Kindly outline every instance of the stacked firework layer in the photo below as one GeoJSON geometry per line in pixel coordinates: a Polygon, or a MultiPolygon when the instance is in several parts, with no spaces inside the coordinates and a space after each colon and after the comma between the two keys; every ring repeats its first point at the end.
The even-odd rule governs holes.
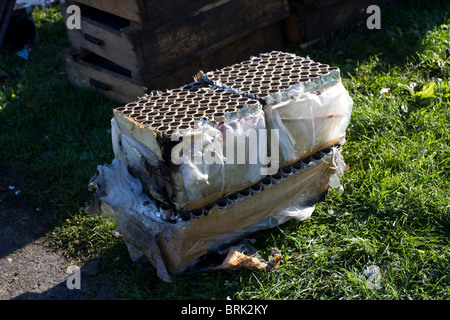
{"type": "Polygon", "coordinates": [[[234,192],[257,183],[261,178],[262,163],[223,165],[221,169],[211,170],[212,166],[196,165],[192,163],[173,164],[173,148],[185,136],[203,135],[210,138],[202,140],[224,142],[224,130],[229,129],[242,133],[249,129],[268,129],[267,148],[259,151],[279,155],[279,167],[284,167],[340,142],[350,119],[351,101],[339,80],[339,69],[288,53],[272,52],[222,69],[197,76],[196,82],[178,89],[156,92],[114,110],[114,132],[131,137],[151,153],[148,157],[133,157],[133,153],[127,151],[123,143],[115,143],[115,154],[131,168],[132,172],[143,180],[145,190],[159,202],[167,202],[178,211],[198,209],[234,192]],[[279,134],[279,150],[271,150],[270,134],[274,128],[279,134]]]}
{"type": "MultiPolygon", "coordinates": [[[[227,90],[215,88],[203,83],[194,83],[181,88],[147,96],[125,106],[115,109],[112,125],[114,151],[117,158],[121,160],[129,167],[131,172],[142,180],[146,192],[161,203],[166,202],[178,211],[197,209],[241,188],[257,183],[260,179],[260,164],[205,164],[202,159],[198,163],[189,158],[183,158],[183,162],[174,165],[173,150],[189,140],[187,146],[188,152],[193,146],[196,138],[203,147],[198,151],[201,158],[203,149],[207,149],[209,145],[223,143],[223,134],[228,128],[234,132],[244,129],[264,129],[264,115],[261,104],[255,100],[232,93],[227,90]]],[[[217,154],[223,159],[223,153],[221,147],[217,154]]]]}
{"type": "Polygon", "coordinates": [[[331,66],[289,53],[279,52],[271,52],[217,71],[207,73],[202,79],[218,87],[227,88],[233,92],[258,100],[264,105],[266,124],[268,130],[275,129],[279,130],[280,140],[280,166],[286,165],[336,143],[345,136],[345,132],[350,120],[353,103],[340,80],[340,72],[339,68],[331,66]]]}
{"type": "MultiPolygon", "coordinates": [[[[292,218],[305,219],[312,213],[311,206],[328,187],[338,188],[345,164],[340,153],[351,114],[352,101],[340,80],[339,69],[288,53],[274,51],[222,69],[196,75],[194,82],[183,87],[162,92],[155,92],[115,109],[112,121],[112,138],[115,157],[139,183],[146,200],[134,200],[128,209],[117,203],[121,190],[111,191],[124,183],[113,182],[107,193],[103,186],[102,193],[116,194],[115,198],[103,195],[103,199],[110,198],[109,204],[116,212],[122,223],[121,229],[134,260],[146,256],[160,273],[179,274],[193,267],[203,255],[231,243],[245,234],[280,224],[292,218]],[[217,161],[207,164],[199,151],[211,149],[217,161]],[[230,160],[227,143],[233,137],[246,143],[235,146],[230,160]],[[270,157],[270,162],[248,162],[253,153],[270,157]],[[235,161],[243,146],[246,152],[245,162],[235,161]],[[257,140],[252,140],[251,133],[265,131],[269,134],[257,135],[257,140]],[[182,161],[174,161],[174,155],[187,155],[182,161]],[[199,155],[202,161],[193,161],[199,155]]],[[[95,182],[105,185],[107,179],[96,177],[95,182]]],[[[136,192],[140,187],[127,188],[136,192]]]]}
{"type": "Polygon", "coordinates": [[[135,102],[129,103],[122,107],[116,108],[114,112],[116,116],[129,118],[127,120],[133,121],[137,125],[152,131],[161,142],[166,139],[170,139],[174,132],[188,129],[192,129],[202,120],[209,120],[218,123],[224,121],[227,115],[240,112],[244,106],[251,107],[261,104],[256,100],[242,96],[223,89],[214,89],[206,84],[200,83],[193,83],[178,89],[167,90],[166,92],[155,92],[151,95],[148,95],[135,102]]]}
{"type": "Polygon", "coordinates": [[[272,52],[213,72],[207,73],[208,79],[213,83],[219,86],[223,86],[241,94],[247,96],[260,100],[268,104],[274,99],[279,100],[279,95],[288,94],[290,90],[298,86],[312,87],[320,85],[330,81],[339,79],[339,68],[313,61],[308,58],[300,57],[293,54],[281,52],[272,52]]]}

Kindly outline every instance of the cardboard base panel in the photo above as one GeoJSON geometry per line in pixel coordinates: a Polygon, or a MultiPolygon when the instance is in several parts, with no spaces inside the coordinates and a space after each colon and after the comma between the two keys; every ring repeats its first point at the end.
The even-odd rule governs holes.
{"type": "MultiPolygon", "coordinates": [[[[173,281],[176,276],[197,271],[206,265],[212,267],[214,263],[207,260],[216,253],[234,244],[244,237],[257,231],[274,227],[294,218],[300,220],[308,219],[314,209],[314,203],[328,188],[332,177],[342,174],[344,164],[338,148],[334,148],[320,159],[312,161],[300,171],[291,174],[257,192],[220,207],[216,204],[198,219],[193,218],[185,222],[180,218],[170,222],[161,219],[158,209],[150,198],[144,196],[141,189],[129,185],[139,180],[127,176],[125,180],[119,177],[124,175],[117,169],[99,166],[98,173],[91,181],[97,186],[96,198],[97,210],[103,216],[112,217],[117,223],[133,261],[147,261],[156,271],[159,277],[166,281],[173,281]],[[119,193],[126,200],[120,200],[119,193]],[[116,180],[111,182],[108,177],[116,180]],[[144,205],[138,206],[141,201],[144,205]]],[[[118,161],[122,171],[129,175],[124,165],[118,161]]]]}
{"type": "Polygon", "coordinates": [[[221,211],[215,206],[207,216],[197,220],[193,220],[188,228],[173,228],[172,235],[168,240],[162,233],[158,238],[158,243],[169,273],[176,275],[182,274],[188,265],[211,250],[217,250],[225,244],[236,241],[247,233],[246,229],[264,220],[290,206],[291,202],[296,202],[306,207],[311,203],[308,203],[327,190],[329,177],[335,172],[330,158],[300,173],[291,176],[263,191],[253,195],[239,202],[227,209],[221,211]]]}

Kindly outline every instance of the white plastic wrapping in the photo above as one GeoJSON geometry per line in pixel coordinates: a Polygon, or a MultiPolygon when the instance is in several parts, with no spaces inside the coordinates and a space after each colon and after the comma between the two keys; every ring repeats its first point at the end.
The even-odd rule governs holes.
{"type": "Polygon", "coordinates": [[[265,107],[266,121],[268,129],[278,129],[280,137],[280,145],[279,143],[281,163],[287,163],[298,160],[315,149],[322,148],[335,143],[345,136],[345,132],[349,124],[353,105],[353,102],[348,93],[340,81],[329,84],[321,88],[320,91],[303,91],[303,87],[296,95],[294,88],[290,90],[291,98],[277,103],[274,99],[273,104],[265,107]]]}
{"type": "Polygon", "coordinates": [[[266,152],[265,143],[258,143],[258,134],[260,129],[265,130],[265,122],[263,110],[259,108],[250,112],[237,115],[214,127],[208,124],[204,124],[191,132],[184,132],[183,136],[189,134],[201,141],[202,147],[196,150],[193,142],[187,147],[193,151],[190,157],[185,154],[181,160],[181,167],[184,185],[178,189],[180,193],[177,197],[178,199],[187,198],[188,202],[207,198],[214,194],[223,195],[234,192],[243,186],[255,183],[260,180],[263,166],[257,156],[266,152]],[[255,161],[249,161],[249,155],[252,156],[249,143],[256,143],[259,148],[255,148],[255,161]],[[235,142],[231,141],[227,144],[227,135],[229,139],[237,138],[235,142]],[[238,159],[240,152],[244,155],[245,159],[238,159]],[[243,146],[238,145],[237,141],[243,142],[243,146]],[[249,137],[254,134],[254,141],[249,137]],[[186,190],[186,195],[182,195],[183,190],[186,190]],[[227,145],[232,147],[227,149],[227,145]]]}
{"type": "Polygon", "coordinates": [[[170,277],[165,268],[162,256],[158,246],[156,236],[162,232],[163,225],[158,215],[159,210],[155,202],[148,197],[143,191],[141,181],[130,174],[123,162],[115,158],[110,165],[106,165],[98,166],[96,174],[92,177],[89,186],[91,190],[97,189],[95,196],[97,201],[93,201],[101,208],[93,208],[94,211],[99,212],[101,216],[117,223],[118,228],[123,237],[131,258],[133,261],[137,261],[143,257],[147,259],[156,270],[159,277],[166,281],[170,281],[170,277]]]}
{"type": "Polygon", "coordinates": [[[315,63],[316,73],[319,67],[324,67],[321,72],[313,74],[305,72],[304,78],[292,78],[290,73],[286,72],[277,77],[275,73],[279,74],[282,67],[291,68],[297,72],[301,71],[313,62],[308,56],[304,59],[293,54],[274,52],[262,54],[249,60],[229,67],[234,72],[231,76],[222,70],[210,71],[205,74],[199,73],[197,77],[201,81],[249,98],[255,99],[263,103],[268,133],[272,129],[278,129],[280,141],[279,146],[280,166],[291,163],[319,150],[335,144],[344,136],[350,120],[353,104],[352,100],[341,82],[339,68],[315,63]],[[255,87],[241,87],[242,77],[244,77],[247,83],[253,83],[255,87]],[[271,87],[271,82],[289,84],[279,87],[271,87]],[[260,84],[262,69],[264,73],[265,85],[260,84]],[[258,86],[265,87],[263,91],[258,90],[258,86]],[[247,71],[251,69],[261,71],[261,72],[247,71]],[[277,61],[277,56],[284,57],[277,61]],[[252,94],[254,88],[256,93],[252,94]],[[296,63],[292,62],[296,58],[296,63]]]}
{"type": "Polygon", "coordinates": [[[115,158],[119,160],[125,164],[135,176],[139,177],[139,179],[145,187],[146,192],[159,201],[164,201],[164,197],[162,195],[161,189],[152,175],[148,174],[148,168],[154,168],[154,171],[157,171],[160,165],[157,156],[133,138],[124,132],[117,124],[116,120],[113,118],[111,121],[111,127],[112,145],[115,158]]]}

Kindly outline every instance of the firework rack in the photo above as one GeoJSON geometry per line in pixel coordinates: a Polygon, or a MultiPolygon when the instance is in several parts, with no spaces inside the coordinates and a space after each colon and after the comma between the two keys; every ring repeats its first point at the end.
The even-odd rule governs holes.
{"type": "MultiPolygon", "coordinates": [[[[278,225],[292,218],[307,219],[312,212],[313,204],[329,187],[338,188],[345,164],[340,153],[350,119],[353,102],[341,82],[339,68],[281,51],[272,51],[207,73],[199,72],[194,81],[176,89],[152,92],[115,109],[111,124],[112,141],[115,158],[111,165],[99,166],[90,184],[96,191],[96,205],[104,216],[113,217],[119,226],[133,260],[147,259],[163,279],[168,280],[173,276],[197,270],[201,261],[212,252],[222,249],[247,234],[278,225]],[[212,146],[218,159],[230,160],[224,146],[230,132],[245,141],[244,148],[249,148],[250,134],[262,130],[278,132],[274,145],[270,135],[257,136],[263,147],[252,150],[253,154],[279,154],[277,166],[248,162],[195,162],[196,147],[191,138],[202,137],[200,144],[205,149],[212,146]],[[193,154],[181,162],[174,161],[174,153],[182,144],[184,152],[193,154]]],[[[239,152],[239,146],[232,145],[234,156],[239,152]]]]}

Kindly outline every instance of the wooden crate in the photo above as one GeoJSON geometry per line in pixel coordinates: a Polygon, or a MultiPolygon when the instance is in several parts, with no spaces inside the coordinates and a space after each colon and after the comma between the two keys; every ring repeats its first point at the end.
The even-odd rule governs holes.
{"type": "Polygon", "coordinates": [[[94,89],[103,95],[111,99],[121,103],[126,103],[133,99],[143,96],[148,91],[145,87],[138,85],[133,82],[129,71],[109,61],[86,50],[71,47],[63,51],[63,56],[69,80],[73,86],[81,88],[89,88],[94,89]]]}
{"type": "Polygon", "coordinates": [[[201,70],[205,72],[222,68],[227,66],[248,59],[251,55],[256,56],[263,52],[268,52],[274,50],[282,50],[284,45],[282,32],[281,21],[264,27],[236,40],[227,46],[206,52],[198,57],[179,66],[168,70],[163,74],[147,82],[146,85],[150,90],[163,90],[171,88],[177,88],[193,81],[193,76],[201,70]]]}
{"type": "MultiPolygon", "coordinates": [[[[183,16],[178,16],[168,23],[164,23],[153,28],[140,30],[126,18],[132,10],[117,10],[107,1],[84,1],[61,3],[61,10],[64,16],[68,4],[84,2],[93,6],[80,6],[82,16],[80,29],[67,30],[72,46],[88,50],[131,71],[132,80],[138,84],[143,85],[152,79],[167,72],[168,69],[175,68],[224,47],[241,38],[285,18],[288,14],[288,0],[224,0],[215,2],[183,16]],[[120,17],[95,8],[103,9],[108,2],[108,12],[125,13],[120,17]]],[[[180,1],[168,1],[167,5],[176,3],[182,6],[180,1]]],[[[134,0],[129,3],[142,3],[151,1],[142,1],[134,0]]],[[[176,9],[177,14],[186,9],[176,9]]],[[[119,1],[111,1],[120,7],[119,1]]],[[[185,7],[191,8],[192,4],[185,7]]],[[[183,4],[190,2],[186,0],[183,4]]]]}
{"type": "Polygon", "coordinates": [[[124,104],[135,100],[151,90],[162,90],[180,87],[193,81],[193,77],[199,70],[208,71],[218,69],[244,60],[253,55],[274,50],[281,50],[283,46],[281,22],[279,21],[247,35],[222,48],[210,51],[180,66],[173,68],[168,68],[165,73],[147,80],[143,85],[136,84],[133,80],[131,71],[103,58],[88,50],[73,47],[65,50],[63,54],[69,79],[72,84],[77,87],[85,87],[94,89],[105,96],[120,103],[124,104]]]}
{"type": "Polygon", "coordinates": [[[304,44],[322,37],[325,35],[338,30],[346,26],[367,20],[369,16],[366,12],[367,8],[371,5],[385,6],[400,0],[302,0],[289,0],[290,12],[288,16],[283,22],[283,33],[287,42],[294,45],[299,45],[304,44]]]}

